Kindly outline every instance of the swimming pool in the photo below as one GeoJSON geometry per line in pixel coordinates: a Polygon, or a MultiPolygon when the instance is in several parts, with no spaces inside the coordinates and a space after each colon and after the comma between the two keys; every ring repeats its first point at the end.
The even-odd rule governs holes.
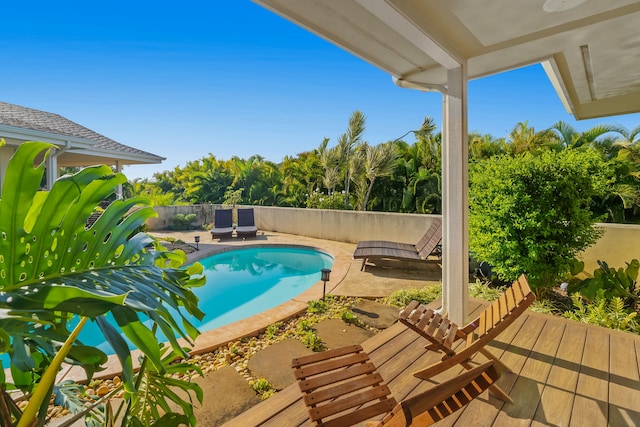
{"type": "MultiPolygon", "coordinates": [[[[235,249],[211,255],[198,261],[203,265],[207,279],[206,284],[193,290],[200,300],[199,307],[206,315],[201,321],[195,318],[190,318],[191,322],[202,332],[223,326],[265,311],[289,300],[303,292],[320,280],[322,268],[330,268],[333,264],[334,258],[323,252],[310,248],[266,246],[235,249]]],[[[80,339],[84,344],[97,347],[109,355],[113,353],[111,347],[105,343],[101,333],[95,324],[89,322],[80,334],[80,339]]]]}

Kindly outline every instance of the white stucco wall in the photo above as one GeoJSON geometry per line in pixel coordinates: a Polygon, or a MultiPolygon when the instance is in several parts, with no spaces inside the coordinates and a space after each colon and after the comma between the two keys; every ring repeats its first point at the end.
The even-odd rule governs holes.
{"type": "MultiPolygon", "coordinates": [[[[256,226],[263,231],[272,231],[338,241],[355,243],[361,240],[371,240],[378,239],[412,243],[416,243],[437,216],[431,215],[310,209],[254,206],[256,226]]],[[[635,258],[640,259],[640,225],[597,224],[604,229],[604,234],[596,244],[586,250],[580,257],[585,261],[585,271],[591,273],[598,267],[597,260],[604,260],[612,267],[624,267],[625,263],[635,258]]],[[[196,213],[198,218],[193,224],[198,227],[213,221],[213,211],[221,205],[194,205],[184,206],[155,207],[160,217],[146,221],[149,228],[155,230],[168,228],[171,224],[171,218],[177,213],[196,213]]]]}

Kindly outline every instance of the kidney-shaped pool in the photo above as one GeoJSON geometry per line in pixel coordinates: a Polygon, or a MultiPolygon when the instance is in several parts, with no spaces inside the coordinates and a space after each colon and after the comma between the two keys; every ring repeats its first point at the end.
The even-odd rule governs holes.
{"type": "Polygon", "coordinates": [[[206,315],[201,323],[195,323],[201,332],[220,327],[262,312],[294,298],[320,280],[322,268],[331,268],[334,259],[329,255],[314,249],[294,247],[262,247],[236,249],[212,255],[198,261],[203,265],[207,279],[206,284],[202,287],[193,290],[200,299],[199,306],[206,315]]]}
{"type": "MultiPolygon", "coordinates": [[[[199,260],[203,267],[207,280],[204,286],[192,289],[199,299],[199,308],[205,313],[205,317],[200,321],[194,317],[189,319],[202,333],[252,316],[277,306],[297,296],[320,280],[322,268],[330,268],[333,264],[334,258],[321,251],[309,248],[277,246],[259,246],[234,249],[214,254],[199,260]]],[[[113,354],[113,350],[105,341],[97,325],[89,322],[82,331],[79,338],[86,345],[96,346],[108,354],[113,354]]]]}

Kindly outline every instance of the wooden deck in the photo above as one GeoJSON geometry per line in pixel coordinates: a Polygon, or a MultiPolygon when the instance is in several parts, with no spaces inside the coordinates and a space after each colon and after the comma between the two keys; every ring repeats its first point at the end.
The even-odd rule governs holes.
{"type": "MultiPolygon", "coordinates": [[[[582,324],[556,317],[527,311],[491,344],[489,349],[514,372],[503,374],[498,383],[514,400],[514,404],[506,404],[486,392],[464,408],[436,425],[441,426],[640,426],[640,336],[582,324]]],[[[394,396],[399,400],[429,388],[460,372],[456,367],[428,381],[423,381],[412,376],[413,372],[437,360],[437,353],[424,350],[425,340],[399,323],[396,324],[362,344],[383,377],[387,381],[394,396]]],[[[306,410],[300,399],[298,385],[294,384],[229,422],[225,426],[309,426],[306,410]]],[[[472,300],[471,306],[476,313],[484,303],[472,300]]],[[[475,361],[480,362],[485,360],[480,354],[475,361]]]]}

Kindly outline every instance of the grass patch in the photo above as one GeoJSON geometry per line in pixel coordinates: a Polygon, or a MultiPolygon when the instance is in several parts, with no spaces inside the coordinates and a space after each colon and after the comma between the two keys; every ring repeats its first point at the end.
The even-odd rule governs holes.
{"type": "Polygon", "coordinates": [[[383,303],[402,308],[408,305],[413,299],[423,304],[428,304],[441,297],[442,295],[442,289],[441,285],[429,285],[419,289],[403,289],[393,292],[390,296],[383,299],[383,303]]]}

